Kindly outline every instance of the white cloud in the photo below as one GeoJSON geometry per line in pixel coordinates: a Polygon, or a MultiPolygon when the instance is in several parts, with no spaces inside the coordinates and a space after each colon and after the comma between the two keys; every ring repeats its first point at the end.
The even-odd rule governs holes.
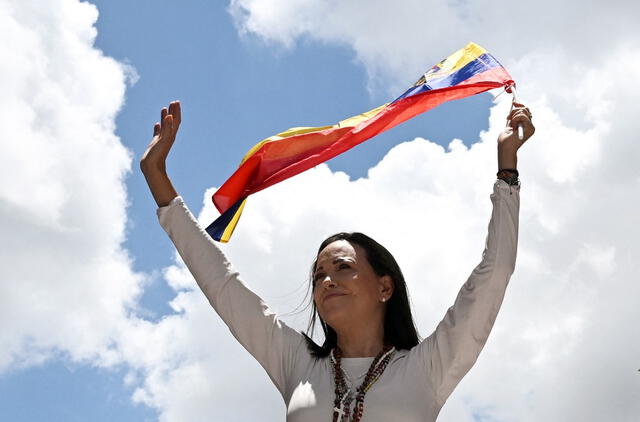
{"type": "MultiPolygon", "coordinates": [[[[237,0],[229,6],[240,31],[292,48],[300,38],[350,46],[376,83],[401,86],[429,65],[473,38],[499,57],[520,83],[519,94],[533,110],[538,133],[521,151],[519,165],[523,180],[518,264],[495,329],[477,364],[450,398],[439,420],[474,421],[474,415],[496,420],[549,421],[631,421],[640,411],[637,398],[640,345],[634,325],[640,315],[635,304],[640,293],[635,266],[640,223],[637,212],[640,173],[634,102],[640,90],[630,82],[640,76],[639,32],[629,26],[636,5],[622,4],[618,8],[596,2],[551,3],[435,2],[368,2],[365,9],[356,2],[282,2],[237,0]]],[[[427,336],[453,300],[458,289],[480,258],[490,211],[489,195],[496,168],[495,140],[508,110],[508,98],[492,108],[489,127],[469,149],[454,139],[447,150],[422,138],[398,145],[364,178],[353,181],[322,166],[252,197],[234,239],[225,249],[252,288],[281,313],[289,312],[303,299],[305,275],[318,243],[330,233],[342,230],[362,230],[388,246],[398,259],[406,275],[420,332],[427,336]]],[[[160,410],[162,420],[204,419],[216,413],[226,420],[282,419],[283,407],[276,392],[259,366],[240,348],[197,291],[183,291],[172,304],[183,314],[165,319],[147,333],[168,351],[136,362],[146,378],[135,397],[160,410]],[[248,394],[260,400],[247,401],[248,394]]],[[[180,263],[167,272],[171,284],[184,290],[192,282],[180,263]]],[[[305,328],[306,314],[285,318],[298,329],[305,328]]],[[[201,215],[203,226],[215,215],[207,200],[201,215]]]]}
{"type": "MultiPolygon", "coordinates": [[[[292,48],[298,40],[308,39],[351,48],[370,76],[374,85],[390,86],[391,95],[404,87],[433,64],[470,41],[474,41],[485,47],[508,66],[516,80],[525,85],[525,79],[512,67],[513,61],[537,52],[555,52],[564,68],[574,67],[576,72],[603,60],[609,53],[610,47],[622,44],[638,45],[639,35],[635,29],[634,18],[640,14],[640,5],[623,0],[606,3],[595,0],[558,2],[545,0],[534,3],[486,0],[468,1],[435,0],[427,2],[419,0],[388,1],[372,0],[365,3],[355,0],[315,0],[300,2],[293,0],[231,0],[229,10],[241,34],[254,35],[270,43],[292,48]]],[[[553,69],[553,63],[546,60],[534,62],[540,73],[553,69]]],[[[546,76],[558,78],[565,83],[566,72],[551,72],[546,76]]]]}
{"type": "Polygon", "coordinates": [[[106,364],[112,361],[115,335],[127,321],[128,309],[140,291],[142,276],[132,273],[129,256],[120,246],[124,238],[126,198],[124,178],[130,167],[131,156],[114,134],[116,114],[123,103],[127,79],[135,75],[130,66],[122,65],[94,48],[97,9],[91,4],[70,0],[28,1],[4,1],[0,2],[0,34],[5,41],[0,44],[0,85],[2,89],[0,176],[0,229],[3,239],[3,249],[0,258],[2,273],[0,288],[0,372],[20,366],[29,366],[61,353],[75,360],[90,360],[106,364]]]}

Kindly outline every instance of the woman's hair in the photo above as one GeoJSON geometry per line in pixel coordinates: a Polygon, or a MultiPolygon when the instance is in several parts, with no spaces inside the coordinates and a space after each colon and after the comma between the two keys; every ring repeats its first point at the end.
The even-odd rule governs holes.
{"type": "MultiPolygon", "coordinates": [[[[365,250],[367,259],[377,276],[389,275],[393,281],[394,285],[393,294],[387,302],[384,324],[384,345],[394,345],[398,350],[403,349],[409,350],[420,342],[413,320],[405,280],[403,275],[395,259],[388,250],[371,238],[361,233],[355,232],[351,233],[341,232],[331,236],[322,242],[311,268],[310,281],[311,290],[313,291],[314,285],[313,278],[317,263],[317,257],[324,248],[331,243],[340,240],[345,240],[354,245],[358,245],[365,250]]],[[[312,314],[307,330],[307,334],[303,333],[309,350],[312,356],[319,358],[328,356],[333,348],[337,345],[337,333],[319,316],[312,294],[312,314]],[[313,334],[316,322],[316,316],[319,320],[325,336],[324,344],[320,347],[308,336],[313,334]]]]}

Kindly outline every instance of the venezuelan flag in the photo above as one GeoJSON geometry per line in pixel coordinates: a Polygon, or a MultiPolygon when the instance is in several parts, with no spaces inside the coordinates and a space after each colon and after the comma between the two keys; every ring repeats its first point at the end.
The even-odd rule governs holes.
{"type": "Polygon", "coordinates": [[[393,101],[359,115],[351,117],[331,126],[292,128],[263,140],[257,144],[244,156],[238,169],[213,195],[212,200],[222,215],[205,229],[209,235],[217,241],[228,242],[241,214],[248,196],[311,168],[340,154],[376,135],[445,102],[473,95],[492,89],[515,84],[504,67],[483,48],[473,42],[469,44],[432,67],[405,92],[393,101]]]}

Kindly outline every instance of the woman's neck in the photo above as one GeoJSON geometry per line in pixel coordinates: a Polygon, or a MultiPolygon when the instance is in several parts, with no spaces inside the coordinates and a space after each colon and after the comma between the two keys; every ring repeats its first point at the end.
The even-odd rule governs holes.
{"type": "Polygon", "coordinates": [[[337,340],[338,346],[342,352],[342,356],[346,358],[359,357],[374,357],[384,348],[384,332],[382,324],[372,324],[367,326],[358,328],[354,327],[337,331],[337,340]]]}

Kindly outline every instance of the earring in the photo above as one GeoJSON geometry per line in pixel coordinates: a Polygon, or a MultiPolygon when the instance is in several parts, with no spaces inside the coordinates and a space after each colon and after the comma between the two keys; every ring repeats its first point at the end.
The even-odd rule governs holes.
{"type": "Polygon", "coordinates": [[[383,297],[382,300],[382,302],[385,302],[387,299],[383,297]]]}

